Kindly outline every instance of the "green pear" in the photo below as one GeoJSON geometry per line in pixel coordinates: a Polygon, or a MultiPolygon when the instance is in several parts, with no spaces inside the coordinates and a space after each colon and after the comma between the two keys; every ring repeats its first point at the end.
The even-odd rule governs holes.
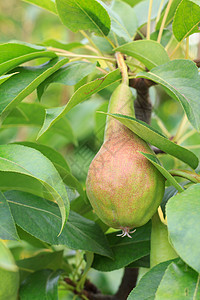
{"type": "MultiPolygon", "coordinates": [[[[165,185],[165,180],[163,176],[154,166],[151,162],[142,155],[139,151],[146,153],[154,154],[147,143],[114,118],[108,116],[105,132],[104,142],[99,151],[94,158],[89,168],[86,183],[86,191],[91,204],[95,212],[101,220],[109,226],[118,229],[122,229],[122,236],[129,235],[131,228],[139,227],[148,222],[155,213],[163,198],[165,185]]],[[[118,113],[134,117],[133,97],[130,88],[122,82],[113,93],[110,100],[108,113],[118,113]]]]}

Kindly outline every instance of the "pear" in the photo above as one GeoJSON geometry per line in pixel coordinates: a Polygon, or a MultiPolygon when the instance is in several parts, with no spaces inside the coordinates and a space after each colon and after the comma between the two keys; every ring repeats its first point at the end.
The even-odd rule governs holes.
{"type": "MultiPolygon", "coordinates": [[[[104,142],[91,163],[88,173],[86,183],[86,191],[90,202],[95,212],[102,221],[110,227],[123,230],[121,235],[131,237],[129,233],[132,228],[139,227],[148,222],[155,213],[163,198],[165,185],[165,180],[163,176],[139,151],[146,153],[153,154],[148,144],[124,125],[108,115],[107,120],[107,125],[105,131],[104,142]]],[[[118,113],[130,116],[135,116],[134,112],[133,99],[132,93],[128,85],[121,83],[115,90],[111,97],[108,110],[109,113],[118,113]]]]}

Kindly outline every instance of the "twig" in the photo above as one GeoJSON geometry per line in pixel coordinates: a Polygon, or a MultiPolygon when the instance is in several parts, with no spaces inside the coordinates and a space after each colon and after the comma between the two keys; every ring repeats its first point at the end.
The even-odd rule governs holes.
{"type": "Polygon", "coordinates": [[[119,52],[115,52],[117,53],[114,55],[116,55],[117,63],[122,75],[122,82],[127,85],[128,85],[129,81],[128,77],[127,66],[124,60],[124,59],[123,55],[119,52]]]}
{"type": "Polygon", "coordinates": [[[158,42],[160,43],[162,36],[165,25],[166,20],[170,9],[171,5],[173,1],[174,0],[169,0],[168,4],[167,5],[163,19],[161,25],[158,36],[157,42],[158,42]]]}
{"type": "Polygon", "coordinates": [[[150,38],[151,24],[151,14],[152,10],[153,0],[150,0],[149,5],[148,15],[147,28],[147,40],[151,39],[150,38]]]}

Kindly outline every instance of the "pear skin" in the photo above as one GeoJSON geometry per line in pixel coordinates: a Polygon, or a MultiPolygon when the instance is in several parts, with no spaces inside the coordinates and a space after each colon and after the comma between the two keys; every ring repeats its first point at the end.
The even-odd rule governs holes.
{"type": "MultiPolygon", "coordinates": [[[[104,142],[99,151],[94,158],[90,165],[86,182],[86,190],[88,197],[95,212],[102,221],[111,227],[118,229],[122,229],[124,235],[128,235],[131,228],[139,227],[148,222],[155,213],[163,198],[165,185],[165,180],[163,176],[153,165],[149,160],[142,155],[139,151],[146,153],[153,154],[148,144],[143,140],[114,118],[108,116],[105,132],[104,142]]],[[[134,116],[133,100],[132,93],[129,87],[122,83],[117,88],[112,95],[110,100],[108,112],[113,113],[119,113],[131,116],[134,116]]]]}

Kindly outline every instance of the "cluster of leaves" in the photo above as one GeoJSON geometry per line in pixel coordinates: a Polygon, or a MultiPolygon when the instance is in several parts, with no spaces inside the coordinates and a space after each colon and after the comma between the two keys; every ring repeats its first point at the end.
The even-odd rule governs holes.
{"type": "MultiPolygon", "coordinates": [[[[83,146],[78,145],[81,139],[74,133],[74,129],[83,118],[74,109],[77,105],[90,98],[95,94],[108,100],[108,96],[121,80],[121,74],[116,65],[115,52],[120,52],[126,55],[126,61],[131,79],[146,79],[157,84],[168,98],[178,101],[189,122],[184,117],[174,137],[170,134],[157,116],[153,117],[152,126],[134,118],[116,114],[111,115],[147,142],[163,151],[159,156],[162,163],[153,155],[142,154],[154,164],[167,180],[167,187],[162,207],[164,214],[166,202],[167,226],[171,243],[179,258],[159,264],[147,272],[130,295],[128,299],[171,299],[176,295],[180,299],[189,296],[198,299],[200,265],[198,251],[200,244],[199,232],[200,208],[199,200],[200,192],[199,175],[194,171],[198,166],[199,147],[193,151],[188,150],[199,140],[200,120],[200,81],[198,67],[189,57],[187,45],[185,58],[181,49],[184,39],[199,31],[198,26],[200,19],[200,1],[179,0],[154,2],[151,8],[150,20],[156,20],[155,31],[149,36],[150,23],[144,14],[145,8],[149,6],[149,1],[114,0],[110,6],[99,0],[55,0],[27,0],[27,2],[37,5],[56,15],[69,30],[82,33],[86,40],[65,44],[52,39],[36,45],[16,41],[0,44],[0,97],[1,133],[11,128],[20,127],[36,127],[32,141],[22,141],[13,143],[0,145],[0,239],[13,241],[9,250],[2,240],[0,244],[0,298],[16,299],[18,292],[21,300],[26,299],[31,294],[33,299],[57,299],[58,287],[77,292],[84,299],[88,298],[82,292],[89,267],[102,271],[111,271],[126,267],[149,267],[151,223],[137,229],[132,240],[127,237],[121,239],[112,232],[105,234],[108,228],[95,215],[87,198],[84,187],[85,176],[76,178],[75,165],[78,164],[78,174],[83,166],[74,154],[71,164],[58,152],[51,147],[51,136],[63,136],[65,145],[72,145],[80,152],[86,151],[83,146]],[[42,105],[41,101],[49,85],[55,83],[76,87],[66,105],[54,107],[42,105]],[[189,168],[188,172],[177,173],[169,172],[171,164],[180,168],[189,168]],[[33,102],[27,97],[36,89],[38,101],[33,102]],[[181,176],[188,180],[184,185],[174,178],[173,174],[181,176]],[[21,258],[20,253],[26,249],[28,258],[21,258]],[[145,38],[143,29],[147,22],[147,38],[145,38]],[[84,30],[88,30],[93,33],[89,36],[84,30]],[[39,65],[30,64],[36,61],[39,65]],[[66,280],[66,276],[73,284],[66,280]]],[[[96,140],[102,141],[102,134],[105,124],[105,114],[96,116],[96,140]]],[[[105,112],[107,103],[95,99],[97,104],[92,105],[92,113],[99,108],[105,112]]],[[[98,146],[94,145],[95,151],[86,159],[90,162],[98,146]]],[[[91,104],[84,109],[91,112],[91,104]]]]}

